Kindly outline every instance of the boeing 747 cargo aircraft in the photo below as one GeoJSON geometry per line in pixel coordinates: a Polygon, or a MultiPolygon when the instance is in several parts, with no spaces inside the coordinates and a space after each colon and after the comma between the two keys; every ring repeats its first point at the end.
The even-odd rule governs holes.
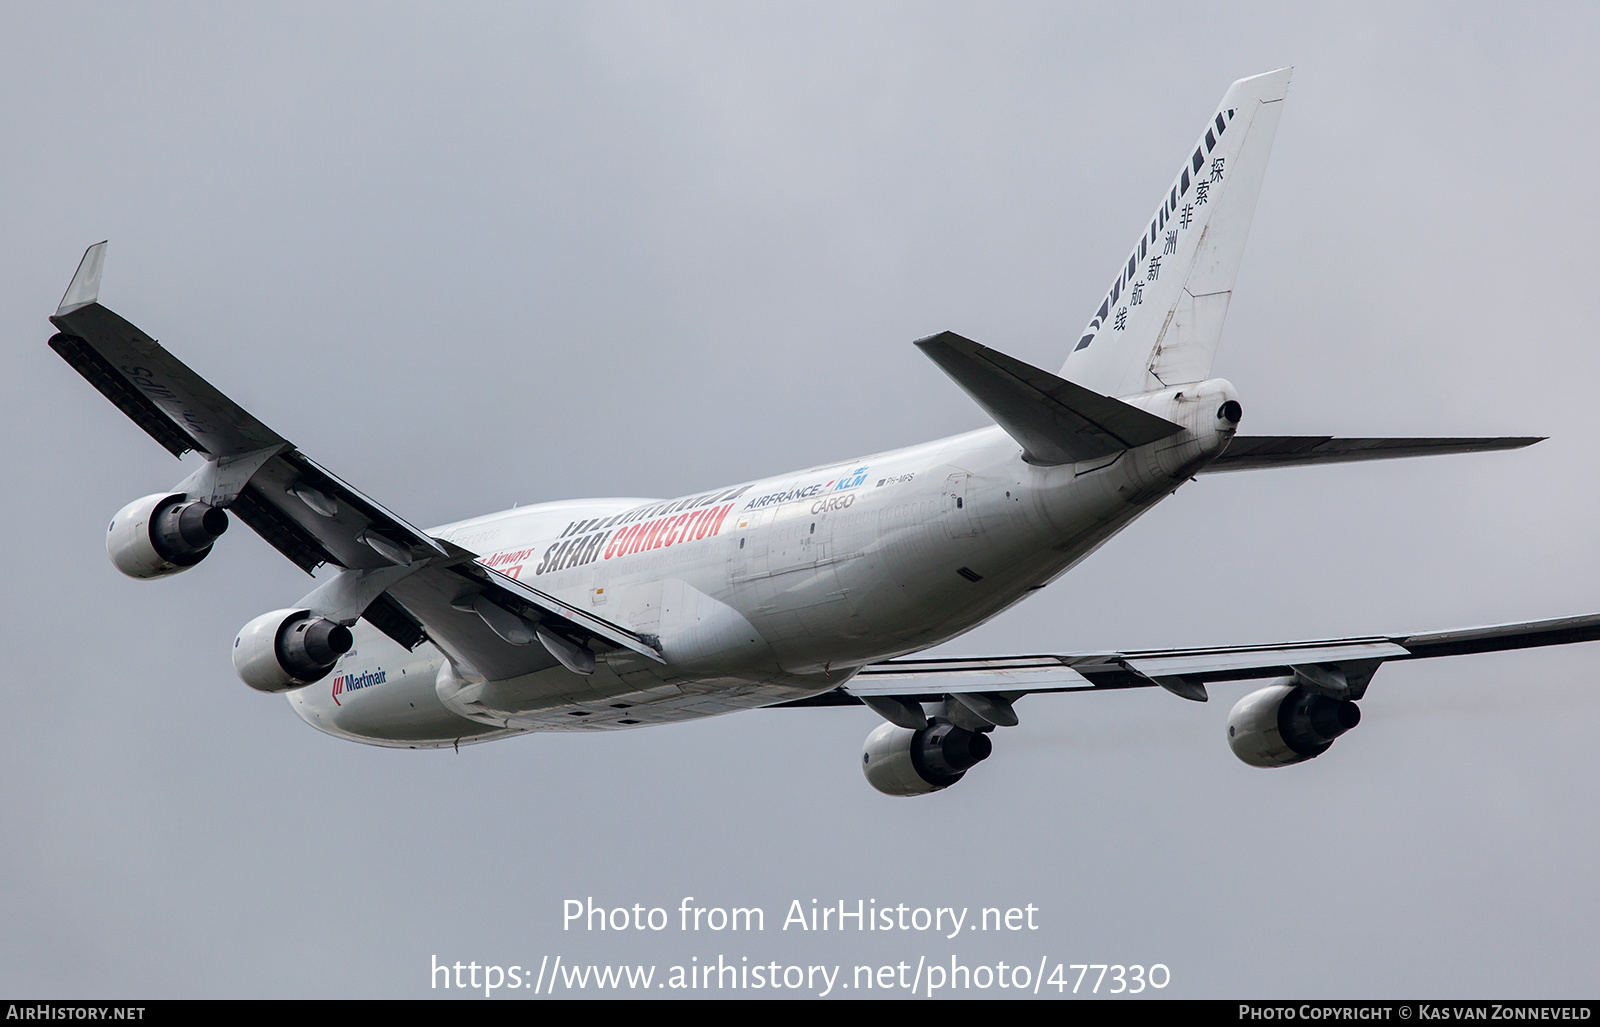
{"type": "Polygon", "coordinates": [[[142,580],[178,574],[201,563],[235,517],[309,574],[322,568],[310,593],[247,623],[232,642],[236,672],[250,688],[283,695],[306,723],[341,738],[394,747],[450,747],[528,732],[631,729],[769,706],[863,704],[882,718],[862,748],[864,776],[881,792],[902,796],[943,790],[991,754],[994,729],[1019,725],[1018,700],[1027,694],[1146,687],[1202,702],[1212,681],[1263,681],[1232,710],[1227,741],[1245,763],[1274,768],[1318,757],[1360,720],[1359,702],[1383,662],[1600,639],[1600,615],[1421,635],[1383,635],[1244,647],[935,658],[916,655],[966,632],[1054,581],[1183,484],[1205,473],[1523,447],[1537,438],[1343,438],[1240,435],[1241,397],[1211,370],[1291,73],[1286,69],[1234,82],[1196,137],[1081,332],[1063,342],[1064,364],[1051,373],[947,331],[916,343],[995,423],[964,435],[667,499],[615,498],[546,502],[422,530],[343,480],[255,418],[98,300],[105,243],[89,248],[55,315],[51,348],[175,457],[194,451],[203,462],[179,483],[128,504],[110,519],[106,544],[115,567],[142,580]]]}

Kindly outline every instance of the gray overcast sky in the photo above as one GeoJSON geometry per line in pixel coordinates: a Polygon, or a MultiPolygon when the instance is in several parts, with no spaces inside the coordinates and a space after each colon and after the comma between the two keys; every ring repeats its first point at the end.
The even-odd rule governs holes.
{"type": "Polygon", "coordinates": [[[1218,687],[1206,707],[1149,692],[1026,699],[990,760],[952,791],[912,801],[878,796],[857,770],[866,710],[768,711],[609,737],[530,737],[443,753],[393,752],[330,740],[233,677],[228,641],[245,620],[301,596],[308,579],[241,527],[195,572],[150,585],[121,578],[104,558],[103,523],[124,503],[185,473],[45,347],[52,312],[85,245],[111,238],[102,298],[318,460],[419,524],[579,495],[670,495],[969,430],[985,416],[908,343],[946,328],[1055,369],[1205,119],[1232,79],[1293,63],[1296,69],[1218,361],[1256,434],[1543,434],[1551,440],[1521,453],[1208,478],[1185,488],[1055,586],[948,648],[968,654],[1249,642],[1446,627],[1599,611],[1595,418],[1597,27],[1593,5],[1531,7],[1061,4],[5,5],[0,43],[1,342],[8,561],[0,634],[7,665],[0,734],[0,994],[37,996],[427,996],[430,958],[536,966],[541,957],[669,964],[724,957],[845,965],[933,960],[1167,964],[1170,996],[1594,996],[1600,646],[1446,660],[1381,670],[1358,729],[1308,766],[1261,773],[1229,755],[1222,726],[1242,687],[1218,687]],[[797,935],[777,928],[791,899],[1040,908],[1041,931],[1008,936],[797,935]],[[761,936],[563,933],[560,901],[589,895],[608,905],[761,905],[770,919],[761,936]]]}

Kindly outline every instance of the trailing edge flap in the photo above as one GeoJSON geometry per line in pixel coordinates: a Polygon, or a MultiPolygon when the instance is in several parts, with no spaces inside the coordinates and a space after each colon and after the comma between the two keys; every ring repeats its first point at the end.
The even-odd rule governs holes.
{"type": "Polygon", "coordinates": [[[1029,462],[1047,465],[1074,463],[1145,445],[1181,431],[1181,426],[1116,399],[1104,396],[948,331],[916,342],[917,346],[981,406],[1022,447],[1029,462]]]}
{"type": "Polygon", "coordinates": [[[425,629],[427,637],[459,667],[484,680],[505,680],[557,667],[558,660],[547,647],[534,640],[540,626],[578,647],[593,645],[591,652],[625,648],[659,663],[664,662],[649,640],[609,621],[591,615],[511,577],[476,563],[471,553],[447,542],[452,557],[436,560],[388,588],[387,594],[425,629]],[[526,627],[524,640],[513,641],[502,633],[506,623],[526,627]],[[477,611],[486,602],[493,617],[477,611]]]}
{"type": "Polygon", "coordinates": [[[782,706],[851,705],[867,695],[933,701],[948,693],[993,692],[1013,697],[1036,692],[1084,691],[1155,686],[1164,678],[1181,677],[1192,683],[1257,680],[1286,676],[1298,667],[1357,666],[1396,660],[1413,660],[1557,645],[1600,640],[1600,614],[1408,635],[1358,637],[1260,645],[1136,651],[976,657],[903,657],[863,667],[848,683],[832,692],[782,706]]]}
{"type": "Polygon", "coordinates": [[[599,617],[495,569],[472,563],[465,563],[452,568],[459,574],[472,576],[491,585],[502,594],[509,596],[520,606],[519,614],[536,623],[551,623],[553,617],[555,626],[566,629],[570,625],[580,636],[592,636],[611,646],[628,649],[659,663],[666,663],[658,651],[659,641],[655,636],[640,635],[609,620],[599,617]]]}
{"type": "Polygon", "coordinates": [[[1326,436],[1235,436],[1222,455],[1203,468],[1203,472],[1214,472],[1386,459],[1524,448],[1544,440],[1540,437],[1437,438],[1357,438],[1343,439],[1326,436]]]}
{"type": "Polygon", "coordinates": [[[1053,656],[1018,656],[1014,657],[930,658],[905,658],[865,667],[841,689],[851,696],[886,696],[996,692],[1002,693],[1060,689],[1091,689],[1094,685],[1065,662],[1064,658],[1053,656]]]}

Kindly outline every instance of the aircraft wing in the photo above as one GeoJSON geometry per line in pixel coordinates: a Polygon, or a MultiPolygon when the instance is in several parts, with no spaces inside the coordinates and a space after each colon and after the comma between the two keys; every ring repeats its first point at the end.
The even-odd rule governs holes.
{"type": "Polygon", "coordinates": [[[908,657],[867,666],[836,691],[791,705],[846,705],[886,698],[912,702],[935,702],[947,695],[991,694],[1009,701],[1028,693],[1085,691],[1160,686],[1187,698],[1204,701],[1207,682],[1293,677],[1312,690],[1352,699],[1360,698],[1377,667],[1385,662],[1430,658],[1600,640],[1600,613],[1585,616],[1407,635],[1359,637],[1250,646],[982,657],[908,657]]]}
{"type": "Polygon", "coordinates": [[[1540,437],[1440,438],[1337,438],[1330,436],[1235,436],[1222,454],[1202,469],[1201,473],[1359,461],[1523,448],[1544,440],[1540,437]]]}
{"type": "Polygon", "coordinates": [[[476,554],[420,530],[328,471],[238,406],[139,329],[97,301],[105,243],[89,248],[52,322],[60,332],[50,340],[51,348],[175,457],[195,450],[206,458],[203,466],[173,490],[227,509],[309,574],[325,563],[341,571],[306,599],[326,604],[329,616],[349,623],[360,616],[409,649],[427,638],[488,677],[501,678],[537,671],[599,649],[626,648],[661,662],[655,642],[475,562],[476,554]]]}

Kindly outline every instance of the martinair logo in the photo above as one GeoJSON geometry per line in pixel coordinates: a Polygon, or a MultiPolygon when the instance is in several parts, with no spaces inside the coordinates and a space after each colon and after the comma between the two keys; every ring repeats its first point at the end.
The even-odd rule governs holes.
{"type": "Polygon", "coordinates": [[[335,676],[332,683],[331,695],[336,705],[343,706],[338,697],[342,694],[378,685],[386,681],[386,672],[380,668],[375,670],[354,674],[348,673],[335,676]]]}

